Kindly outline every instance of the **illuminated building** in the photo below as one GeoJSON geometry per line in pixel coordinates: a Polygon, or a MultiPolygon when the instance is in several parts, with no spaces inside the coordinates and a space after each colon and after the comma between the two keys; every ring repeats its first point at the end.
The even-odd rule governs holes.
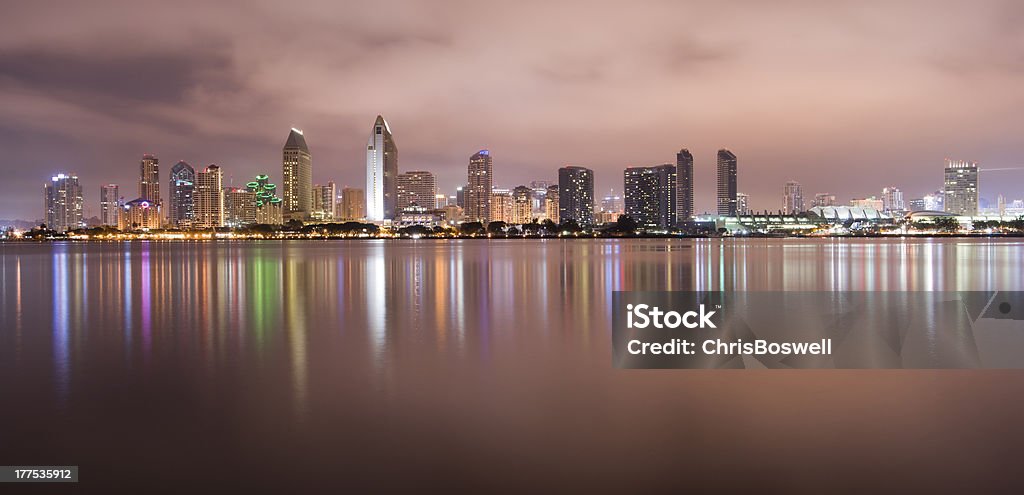
{"type": "Polygon", "coordinates": [[[783,202],[783,214],[794,214],[801,213],[805,210],[802,190],[802,186],[799,182],[791,180],[785,183],[784,187],[783,202]]]}
{"type": "Polygon", "coordinates": [[[728,149],[720,149],[717,155],[717,214],[723,216],[736,216],[737,212],[737,156],[728,149]]]}
{"type": "Polygon", "coordinates": [[[255,200],[255,222],[258,224],[278,225],[283,224],[283,200],[276,196],[276,185],[269,182],[269,178],[266,174],[256,175],[255,180],[247,183],[246,188],[254,194],[255,200]]]}
{"type": "Polygon", "coordinates": [[[282,162],[283,170],[283,213],[285,220],[295,219],[301,221],[307,220],[311,216],[312,190],[312,170],[311,155],[302,131],[292,128],[284,146],[282,162]]]}
{"type": "Polygon", "coordinates": [[[414,204],[403,209],[399,213],[395,223],[399,227],[406,227],[416,225],[431,227],[438,225],[444,220],[442,213],[435,210],[425,208],[414,204]]]}
{"type": "Polygon", "coordinates": [[[366,185],[365,194],[366,202],[365,217],[370,221],[377,222],[396,219],[397,205],[398,150],[388,124],[382,116],[378,114],[367,143],[366,160],[366,185]]]}
{"type": "Polygon", "coordinates": [[[836,206],[836,195],[829,193],[817,193],[815,195],[812,207],[821,207],[836,206]]]}
{"type": "Polygon", "coordinates": [[[435,177],[430,171],[411,171],[402,173],[397,176],[397,207],[401,210],[413,205],[422,207],[431,210],[437,208],[436,195],[436,182],[435,177]]]}
{"type": "Polygon", "coordinates": [[[169,178],[169,189],[168,216],[170,225],[178,228],[190,226],[194,218],[194,201],[193,196],[194,192],[195,170],[186,162],[180,161],[172,167],[169,178]]]}
{"type": "Polygon", "coordinates": [[[491,194],[493,187],[493,162],[489,150],[483,149],[471,156],[468,168],[468,183],[464,192],[464,213],[467,221],[471,222],[475,221],[485,223],[492,220],[491,207],[491,194]]]}
{"type": "Polygon", "coordinates": [[[625,213],[625,202],[622,196],[614,194],[614,190],[611,190],[608,195],[603,198],[601,202],[600,209],[600,213],[608,213],[618,215],[625,213]]]}
{"type": "Polygon", "coordinates": [[[44,200],[46,224],[49,229],[60,232],[86,227],[83,221],[83,200],[82,191],[77,175],[61,173],[51,177],[51,182],[44,184],[44,200]]]}
{"type": "Polygon", "coordinates": [[[317,221],[330,222],[336,218],[336,198],[337,192],[335,183],[331,180],[325,185],[314,185],[313,192],[312,219],[317,221]]]}
{"type": "Polygon", "coordinates": [[[882,197],[883,211],[888,212],[897,212],[906,210],[902,191],[895,187],[884,187],[882,193],[882,197]]]}
{"type": "Polygon", "coordinates": [[[533,189],[522,185],[514,188],[512,194],[512,202],[511,223],[516,224],[522,224],[531,223],[533,216],[533,189]]]}
{"type": "Polygon", "coordinates": [[[344,187],[342,191],[341,209],[339,213],[340,220],[347,221],[361,220],[366,218],[365,207],[366,203],[364,189],[358,188],[344,187]]]}
{"type": "Polygon", "coordinates": [[[867,210],[872,210],[883,211],[883,200],[873,196],[868,198],[855,198],[851,200],[851,207],[867,210]]]}
{"type": "Polygon", "coordinates": [[[676,165],[666,164],[658,166],[626,168],[624,172],[624,198],[625,214],[642,226],[666,229],[674,226],[676,222],[676,195],[677,191],[676,176],[676,165]]]}
{"type": "Polygon", "coordinates": [[[220,168],[216,165],[209,165],[204,171],[197,173],[194,195],[195,201],[195,220],[194,225],[199,228],[212,228],[224,226],[224,199],[222,183],[223,177],[220,168]]]}
{"type": "Polygon", "coordinates": [[[594,180],[593,171],[585,167],[573,166],[559,168],[559,218],[561,222],[572,220],[582,227],[588,227],[593,224],[594,180]]]}
{"type": "Polygon", "coordinates": [[[139,198],[147,201],[152,205],[160,206],[159,160],[153,155],[149,154],[145,154],[140,162],[139,198]]]}
{"type": "Polygon", "coordinates": [[[694,182],[693,157],[687,148],[683,148],[677,153],[676,166],[676,182],[677,186],[676,199],[676,218],[677,222],[685,222],[690,220],[694,213],[694,182]]]}
{"type": "Polygon", "coordinates": [[[502,189],[494,188],[490,196],[490,222],[496,222],[501,221],[509,224],[514,223],[513,218],[513,200],[511,192],[506,189],[502,189]]]}
{"type": "Polygon", "coordinates": [[[944,171],[944,212],[959,215],[972,216],[978,214],[978,167],[976,162],[958,161],[947,159],[944,171]]]}
{"type": "Polygon", "coordinates": [[[247,188],[227,187],[223,189],[224,212],[223,217],[223,225],[230,227],[240,227],[257,223],[256,214],[256,193],[247,188]]]}
{"type": "Polygon", "coordinates": [[[100,221],[101,225],[115,227],[119,226],[119,217],[121,212],[121,208],[119,192],[119,186],[116,184],[109,184],[101,186],[100,197],[100,221]]]}
{"type": "Polygon", "coordinates": [[[736,195],[736,203],[737,215],[745,215],[749,213],[749,195],[739,192],[736,195]]]}
{"type": "Polygon", "coordinates": [[[560,222],[559,209],[559,192],[558,185],[552,185],[547,188],[544,201],[545,219],[550,220],[556,224],[560,222]]]}
{"type": "Polygon", "coordinates": [[[123,205],[121,214],[119,218],[119,229],[124,231],[141,230],[148,230],[159,229],[161,225],[160,211],[153,202],[139,198],[128,202],[123,205]]]}

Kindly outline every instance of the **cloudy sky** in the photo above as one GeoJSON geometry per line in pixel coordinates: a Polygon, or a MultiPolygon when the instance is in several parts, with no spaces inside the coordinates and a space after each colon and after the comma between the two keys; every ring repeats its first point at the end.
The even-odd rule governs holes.
{"type": "MultiPolygon", "coordinates": [[[[53,172],[76,172],[85,186],[87,215],[97,215],[100,184],[119,183],[125,196],[137,195],[137,162],[144,152],[158,155],[165,174],[179,158],[201,167],[216,162],[238,186],[260,171],[280,182],[280,149],[291,126],[304,129],[313,154],[314,180],[363,186],[366,137],[377,113],[385,115],[395,133],[402,170],[434,170],[447,193],[465,181],[467,157],[483,146],[493,151],[497,187],[555,178],[557,167],[572,164],[595,168],[598,195],[621,188],[623,167],[671,162],[680,147],[695,153],[698,211],[713,207],[715,151],[726,146],[739,155],[739,189],[750,194],[754,209],[779,209],[785,180],[802,181],[807,195],[828,190],[843,200],[877,194],[885,184],[904,188],[909,199],[939,188],[944,157],[978,160],[984,168],[1024,167],[1024,6],[1015,1],[759,1],[599,0],[263,1],[42,1],[4,2],[0,53],[0,218],[42,218],[41,186],[53,172]]],[[[1024,170],[982,173],[981,196],[1024,197],[1024,170]]]]}

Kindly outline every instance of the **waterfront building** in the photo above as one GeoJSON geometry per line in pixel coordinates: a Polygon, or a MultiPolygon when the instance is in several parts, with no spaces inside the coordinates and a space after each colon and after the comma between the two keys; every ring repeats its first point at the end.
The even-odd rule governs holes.
{"type": "Polygon", "coordinates": [[[195,202],[195,218],[194,225],[199,228],[216,228],[224,225],[224,210],[223,177],[220,167],[216,165],[210,165],[203,171],[196,174],[196,181],[194,194],[195,202]]]}
{"type": "Polygon", "coordinates": [[[256,214],[256,193],[248,188],[228,187],[223,188],[224,212],[224,216],[223,225],[229,227],[241,227],[257,223],[256,214]]]}
{"type": "Polygon", "coordinates": [[[572,220],[582,227],[589,227],[593,225],[594,183],[593,170],[578,166],[567,166],[559,169],[558,197],[559,201],[559,216],[560,222],[572,220]]]}
{"type": "Polygon", "coordinates": [[[492,220],[490,199],[493,187],[493,162],[489,150],[483,149],[471,156],[469,162],[467,176],[468,180],[464,193],[464,212],[467,221],[475,221],[485,223],[492,220]]]}
{"type": "Polygon", "coordinates": [[[119,219],[119,229],[124,231],[141,230],[150,230],[159,229],[161,225],[160,210],[155,204],[146,199],[138,198],[124,204],[119,219]]]}
{"type": "Polygon", "coordinates": [[[509,224],[514,223],[513,214],[513,200],[511,191],[505,189],[493,188],[490,198],[490,217],[487,222],[496,222],[501,221],[509,224]]]}
{"type": "Polygon", "coordinates": [[[737,158],[735,154],[727,149],[720,149],[717,154],[717,214],[723,216],[735,216],[737,213],[737,187],[738,183],[737,174],[737,158]]]}
{"type": "Polygon", "coordinates": [[[547,188],[545,196],[545,213],[544,215],[545,219],[550,220],[556,224],[560,223],[559,206],[560,208],[559,197],[559,185],[552,185],[547,188]]]}
{"type": "Polygon", "coordinates": [[[677,187],[676,198],[676,222],[688,222],[694,214],[694,164],[693,157],[688,149],[684,148],[677,153],[676,162],[676,183],[677,187]]]}
{"type": "Polygon", "coordinates": [[[408,171],[397,175],[397,203],[400,210],[415,205],[431,210],[437,208],[437,193],[436,180],[434,174],[428,171],[408,171]]]}
{"type": "Polygon", "coordinates": [[[168,219],[171,226],[180,228],[190,226],[194,219],[194,196],[195,170],[186,161],[180,161],[172,167],[169,178],[169,192],[168,219]]]}
{"type": "Polygon", "coordinates": [[[350,221],[363,220],[366,216],[365,207],[367,203],[365,197],[364,189],[358,188],[346,187],[342,189],[342,207],[339,213],[339,219],[343,221],[350,221]]]}
{"type": "Polygon", "coordinates": [[[398,152],[392,133],[388,124],[382,116],[378,115],[373,126],[367,143],[366,162],[366,182],[365,197],[366,201],[365,216],[367,220],[374,222],[381,222],[387,220],[394,220],[398,211],[397,202],[398,152]]]}
{"type": "Polygon", "coordinates": [[[301,130],[292,127],[282,151],[283,193],[283,213],[285,221],[292,220],[306,221],[310,218],[312,211],[312,162],[311,153],[301,130]]]}
{"type": "Polygon", "coordinates": [[[944,171],[944,211],[957,215],[972,216],[978,214],[978,166],[976,162],[961,161],[947,159],[944,171]]]}
{"type": "Polygon", "coordinates": [[[255,223],[260,224],[279,225],[283,224],[283,200],[276,195],[276,185],[269,182],[269,178],[267,174],[256,175],[255,180],[247,183],[246,188],[253,193],[255,202],[254,206],[255,214],[255,223]]]}
{"type": "Polygon", "coordinates": [[[514,188],[512,194],[512,210],[511,217],[512,221],[509,223],[518,224],[523,224],[530,223],[533,218],[533,188],[521,185],[514,188]]]}
{"type": "Polygon", "coordinates": [[[667,229],[675,226],[677,210],[676,196],[677,192],[676,175],[677,165],[667,164],[659,166],[643,167],[629,167],[624,170],[624,198],[625,214],[637,222],[641,227],[667,229]]]}
{"type": "Polygon", "coordinates": [[[784,187],[783,202],[783,212],[786,214],[794,214],[801,213],[805,210],[802,190],[802,186],[799,182],[791,180],[792,181],[787,181],[784,187]]]}
{"type": "Polygon", "coordinates": [[[60,173],[51,177],[51,181],[44,185],[44,191],[45,223],[49,229],[59,232],[64,232],[85,227],[83,216],[83,208],[84,204],[81,186],[77,175],[60,173]]]}
{"type": "Polygon", "coordinates": [[[119,224],[119,218],[121,211],[121,204],[119,193],[119,186],[116,184],[109,184],[101,186],[100,197],[100,223],[104,226],[117,227],[119,224]]]}

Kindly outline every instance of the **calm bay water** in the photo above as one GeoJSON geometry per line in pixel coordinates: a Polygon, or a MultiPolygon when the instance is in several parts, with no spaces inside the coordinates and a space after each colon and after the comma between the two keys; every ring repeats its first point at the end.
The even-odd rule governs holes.
{"type": "Polygon", "coordinates": [[[618,490],[755,487],[755,492],[824,493],[846,490],[962,490],[1022,487],[1012,476],[1024,451],[1024,371],[629,371],[610,368],[611,293],[619,290],[1024,290],[1024,242],[980,239],[908,240],[658,240],[351,241],[295,242],[0,244],[0,465],[80,465],[82,483],[75,487],[18,485],[18,490],[146,491],[350,488],[462,488],[618,490]]]}

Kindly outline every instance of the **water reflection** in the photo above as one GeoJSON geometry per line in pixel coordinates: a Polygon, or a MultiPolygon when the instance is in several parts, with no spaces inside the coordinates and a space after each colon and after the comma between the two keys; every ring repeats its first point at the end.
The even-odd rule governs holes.
{"type": "MultiPolygon", "coordinates": [[[[605,404],[667,401],[651,383],[716,390],[718,402],[742,410],[759,388],[736,385],[734,390],[684,377],[615,374],[609,367],[610,299],[615,290],[1024,290],[1021,243],[996,240],[804,239],[696,240],[473,241],[469,240],[414,241],[48,244],[0,244],[0,384],[24,407],[4,413],[10,421],[52,420],[58,414],[111,428],[126,417],[109,405],[123,394],[127,412],[143,406],[156,424],[177,425],[180,418],[221,417],[238,431],[277,429],[301,436],[309,424],[308,448],[325,449],[312,430],[335,432],[334,440],[344,443],[347,435],[403,428],[406,434],[430,437],[427,432],[457,421],[464,443],[495,435],[525,457],[532,456],[533,431],[580,431],[575,443],[590,442],[595,456],[605,447],[629,443],[640,452],[650,445],[616,436],[615,420],[632,412],[605,404]],[[596,417],[593,429],[572,419],[589,415],[596,417]]],[[[210,449],[222,459],[240,455],[237,436],[210,449]]],[[[202,442],[201,433],[183,429],[180,442],[202,442]]],[[[792,390],[828,390],[811,379],[792,390]]],[[[697,407],[673,402],[673,410],[701,414],[697,407]]],[[[652,443],[659,433],[637,425],[652,443]]]]}

